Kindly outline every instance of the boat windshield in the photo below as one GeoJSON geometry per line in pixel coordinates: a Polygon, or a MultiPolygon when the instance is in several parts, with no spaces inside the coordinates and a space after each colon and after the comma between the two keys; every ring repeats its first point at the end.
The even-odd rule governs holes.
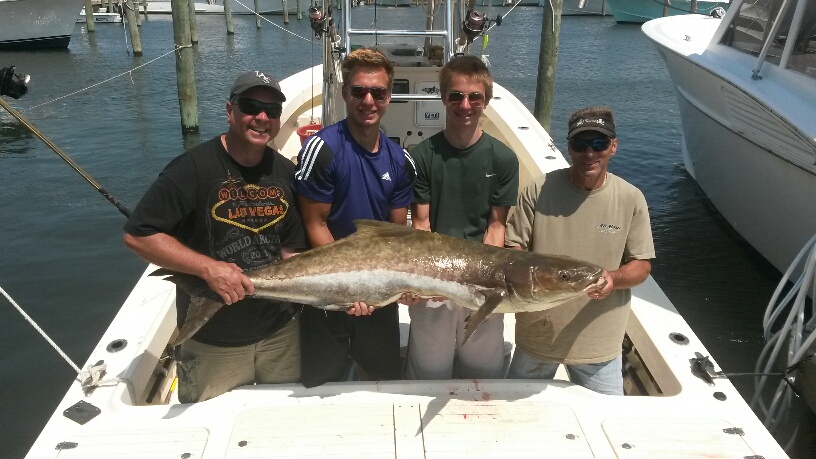
{"type": "Polygon", "coordinates": [[[782,63],[788,68],[816,79],[816,0],[789,0],[777,27],[774,29],[774,22],[785,4],[785,0],[758,0],[743,2],[729,27],[722,38],[722,44],[759,57],[766,42],[768,47],[766,61],[778,65],[782,63]],[[785,46],[792,40],[788,50],[785,46]]]}

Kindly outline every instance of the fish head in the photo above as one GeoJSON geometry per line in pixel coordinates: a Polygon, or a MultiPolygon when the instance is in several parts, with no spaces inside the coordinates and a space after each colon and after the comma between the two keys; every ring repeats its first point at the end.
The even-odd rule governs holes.
{"type": "Polygon", "coordinates": [[[508,265],[505,271],[505,281],[510,292],[517,300],[530,303],[551,303],[574,298],[586,291],[587,287],[595,283],[601,278],[602,268],[596,265],[566,257],[538,254],[527,252],[525,257],[515,260],[508,265]]]}

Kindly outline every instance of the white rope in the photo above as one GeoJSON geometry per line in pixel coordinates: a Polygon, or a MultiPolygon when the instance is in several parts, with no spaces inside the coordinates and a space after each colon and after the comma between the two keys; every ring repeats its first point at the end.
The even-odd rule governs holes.
{"type": "Polygon", "coordinates": [[[105,386],[114,386],[121,382],[126,384],[133,400],[135,401],[135,393],[129,380],[119,377],[115,377],[106,379],[102,379],[106,372],[107,368],[107,364],[102,361],[100,361],[93,365],[89,365],[83,370],[78,373],[78,379],[84,391],[88,391],[93,388],[105,386]]]}
{"type": "Polygon", "coordinates": [[[59,347],[55,342],[51,340],[48,336],[23,310],[10,296],[1,286],[0,291],[6,298],[18,311],[46,340],[79,375],[80,369],[59,347]]]}
{"type": "Polygon", "coordinates": [[[281,30],[286,32],[294,36],[310,42],[312,41],[312,39],[301,36],[282,27],[274,23],[258,13],[254,11],[254,9],[248,7],[239,1],[235,0],[235,3],[237,3],[260,18],[278,28],[281,30]]]}
{"type": "Polygon", "coordinates": [[[115,385],[121,382],[126,383],[131,394],[131,396],[135,398],[130,382],[126,379],[117,377],[106,379],[102,379],[106,371],[107,366],[102,360],[94,365],[89,365],[82,371],[41,328],[33,320],[1,286],[0,292],[17,310],[45,339],[73,369],[77,373],[79,382],[85,391],[95,387],[115,385]]]}
{"type": "Polygon", "coordinates": [[[160,59],[180,50],[180,49],[193,47],[192,45],[180,46],[176,45],[175,49],[164,54],[134,68],[115,76],[74,92],[61,96],[49,101],[27,108],[20,111],[25,111],[34,109],[57,101],[83,92],[126,75],[130,75],[132,80],[132,72],[150,64],[160,59]]]}

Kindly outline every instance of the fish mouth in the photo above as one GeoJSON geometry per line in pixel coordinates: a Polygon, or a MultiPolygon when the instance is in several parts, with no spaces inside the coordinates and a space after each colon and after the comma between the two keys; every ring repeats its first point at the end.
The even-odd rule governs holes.
{"type": "Polygon", "coordinates": [[[606,286],[606,280],[602,277],[603,269],[598,269],[590,276],[587,279],[588,284],[584,288],[580,290],[583,293],[587,293],[592,290],[596,289],[598,286],[596,285],[599,280],[603,279],[605,281],[599,286],[602,288],[606,286]]]}

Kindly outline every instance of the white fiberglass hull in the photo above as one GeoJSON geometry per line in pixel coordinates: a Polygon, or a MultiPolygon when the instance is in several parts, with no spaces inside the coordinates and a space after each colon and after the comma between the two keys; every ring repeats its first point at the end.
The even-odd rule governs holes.
{"type": "Polygon", "coordinates": [[[784,272],[804,245],[816,231],[816,207],[813,203],[816,190],[816,84],[812,78],[766,63],[762,70],[763,78],[757,80],[750,78],[757,58],[722,45],[706,46],[720,21],[715,18],[662,18],[643,25],[644,32],[656,43],[676,87],[684,137],[684,164],[718,210],[743,237],[779,270],[784,272]]]}
{"type": "Polygon", "coordinates": [[[26,50],[52,48],[67,48],[75,25],[76,19],[84,3],[83,0],[0,0],[0,50],[26,50]]]}
{"type": "MultiPolygon", "coordinates": [[[[564,0],[562,4],[562,16],[577,15],[605,15],[612,14],[606,0],[564,0]]],[[[543,5],[543,3],[548,0],[542,0],[541,4],[543,5]]]]}
{"type": "MultiPolygon", "coordinates": [[[[692,0],[671,0],[669,7],[664,8],[664,0],[607,0],[608,6],[618,23],[643,23],[652,19],[663,17],[665,8],[669,16],[682,15],[690,14],[692,7],[692,0]]],[[[729,5],[729,1],[715,1],[699,0],[696,5],[698,14],[708,15],[713,8],[720,7],[727,9],[729,5]]]]}
{"type": "MultiPolygon", "coordinates": [[[[93,18],[95,23],[121,23],[123,20],[121,15],[117,13],[101,12],[93,12],[93,18]]],[[[76,21],[78,23],[87,23],[87,18],[84,7],[83,7],[76,21]]]]}

